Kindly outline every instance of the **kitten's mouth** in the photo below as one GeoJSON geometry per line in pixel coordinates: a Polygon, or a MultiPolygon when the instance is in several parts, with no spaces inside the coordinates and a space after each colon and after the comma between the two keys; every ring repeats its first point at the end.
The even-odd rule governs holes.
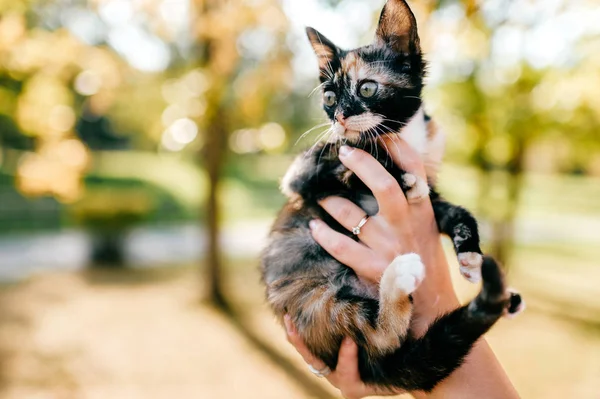
{"type": "Polygon", "coordinates": [[[336,123],[333,128],[334,129],[334,133],[333,137],[334,141],[344,139],[351,142],[356,142],[362,137],[368,137],[370,136],[367,131],[371,129],[364,130],[364,131],[351,128],[351,127],[342,126],[340,123],[336,123]]]}
{"type": "Polygon", "coordinates": [[[381,116],[370,113],[365,113],[361,115],[349,117],[341,121],[338,120],[334,122],[333,128],[334,134],[333,140],[346,140],[352,142],[356,142],[361,139],[375,139],[384,128],[382,127],[383,117],[381,116]]]}

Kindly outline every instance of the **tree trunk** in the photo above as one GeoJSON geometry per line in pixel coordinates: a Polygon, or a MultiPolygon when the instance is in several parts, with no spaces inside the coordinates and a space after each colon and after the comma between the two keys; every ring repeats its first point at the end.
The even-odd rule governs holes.
{"type": "Polygon", "coordinates": [[[505,208],[501,220],[494,223],[493,230],[493,238],[492,255],[508,269],[509,260],[514,243],[515,223],[522,190],[523,180],[523,170],[526,148],[526,141],[517,137],[515,152],[507,167],[507,175],[505,203],[505,208]]]}
{"type": "MultiPolygon", "coordinates": [[[[224,86],[228,78],[224,76],[211,76],[211,87],[206,96],[208,106],[205,114],[206,122],[206,144],[200,155],[200,162],[206,169],[209,179],[208,196],[205,204],[207,237],[207,252],[205,268],[202,272],[201,277],[206,286],[206,300],[213,305],[224,310],[229,309],[227,304],[224,286],[225,277],[222,265],[222,251],[219,238],[220,234],[221,209],[219,200],[220,190],[220,182],[225,161],[227,148],[227,129],[225,117],[226,113],[223,102],[224,86]]],[[[214,42],[210,39],[198,37],[195,44],[197,59],[197,65],[203,68],[211,69],[214,42]]],[[[207,15],[223,4],[224,0],[195,0],[197,17],[193,24],[206,19],[207,15]]]]}
{"type": "Polygon", "coordinates": [[[216,306],[223,308],[227,308],[223,284],[224,280],[222,264],[222,252],[219,238],[220,234],[221,209],[219,200],[221,175],[226,156],[227,132],[223,122],[223,111],[221,106],[218,107],[208,127],[205,152],[206,156],[206,167],[209,179],[209,191],[206,206],[206,218],[208,234],[206,267],[207,299],[216,306]]]}

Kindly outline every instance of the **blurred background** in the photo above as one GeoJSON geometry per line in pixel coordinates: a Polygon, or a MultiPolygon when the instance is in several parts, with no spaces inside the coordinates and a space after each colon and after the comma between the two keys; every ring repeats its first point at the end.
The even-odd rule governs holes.
{"type": "MultiPolygon", "coordinates": [[[[310,375],[264,304],[257,258],[271,222],[284,200],[277,183],[295,154],[317,141],[326,121],[313,92],[318,76],[316,59],[304,35],[304,26],[314,26],[343,48],[357,47],[371,41],[382,0],[0,0],[0,397],[13,399],[48,398],[337,398],[336,392],[310,375]]],[[[439,187],[447,198],[474,211],[481,222],[485,248],[506,263],[511,284],[523,292],[530,308],[515,321],[501,321],[487,337],[523,398],[600,398],[600,3],[595,0],[411,0],[430,65],[425,105],[449,136],[439,187]]],[[[459,278],[452,267],[457,288],[465,301],[477,291],[459,278]]],[[[456,266],[450,246],[445,242],[452,265],[456,266]]]]}

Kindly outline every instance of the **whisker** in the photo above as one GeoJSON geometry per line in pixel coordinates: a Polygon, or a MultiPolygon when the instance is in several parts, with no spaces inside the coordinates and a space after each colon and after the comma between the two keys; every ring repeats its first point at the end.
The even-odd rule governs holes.
{"type": "MultiPolygon", "coordinates": [[[[391,154],[389,148],[384,140],[380,140],[383,145],[384,146],[386,151],[386,156],[385,165],[387,168],[387,164],[388,160],[391,160],[391,154]]],[[[389,133],[382,132],[382,134],[386,135],[389,133]]]]}
{"type": "Polygon", "coordinates": [[[318,90],[324,86],[327,82],[324,82],[322,83],[313,89],[308,96],[309,98],[318,90]]]}
{"type": "MultiPolygon", "coordinates": [[[[324,145],[321,150],[319,156],[317,160],[317,164],[321,162],[321,157],[322,159],[323,153],[324,151],[327,146],[328,145],[324,145]]],[[[333,131],[332,132],[333,134],[333,131]]]]}
{"type": "Polygon", "coordinates": [[[393,138],[391,134],[389,133],[385,133],[386,136],[390,138],[396,149],[396,151],[400,154],[401,152],[399,147],[395,140],[393,140],[393,138]]]}
{"type": "Polygon", "coordinates": [[[323,132],[316,138],[315,142],[305,153],[304,159],[305,159],[311,155],[313,155],[312,154],[314,150],[326,135],[333,132],[333,128],[332,127],[327,130],[323,132]]]}
{"type": "Polygon", "coordinates": [[[373,151],[373,146],[375,150],[375,156],[377,160],[379,160],[378,147],[376,143],[376,137],[374,128],[371,128],[367,130],[368,135],[369,135],[371,147],[371,154],[373,151]]]}
{"type": "Polygon", "coordinates": [[[379,117],[382,118],[382,121],[385,121],[397,123],[401,125],[402,127],[407,125],[409,123],[399,121],[399,120],[390,119],[385,117],[385,115],[379,114],[374,114],[374,115],[379,117]]]}
{"type": "Polygon", "coordinates": [[[320,128],[325,127],[331,123],[327,122],[316,126],[308,130],[301,135],[294,144],[294,146],[298,144],[300,140],[304,138],[305,136],[309,134],[313,131],[320,128]]]}

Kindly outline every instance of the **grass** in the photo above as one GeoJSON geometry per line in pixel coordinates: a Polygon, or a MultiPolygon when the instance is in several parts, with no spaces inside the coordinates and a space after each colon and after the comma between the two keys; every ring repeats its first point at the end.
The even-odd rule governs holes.
{"type": "MultiPolygon", "coordinates": [[[[600,178],[583,176],[555,175],[548,175],[531,173],[526,175],[523,185],[523,191],[519,209],[521,217],[545,217],[556,213],[577,216],[588,216],[593,215],[600,218],[600,191],[600,178]]],[[[477,173],[475,168],[453,164],[444,164],[439,179],[440,188],[447,198],[470,208],[474,209],[478,182],[477,173]]]]}

